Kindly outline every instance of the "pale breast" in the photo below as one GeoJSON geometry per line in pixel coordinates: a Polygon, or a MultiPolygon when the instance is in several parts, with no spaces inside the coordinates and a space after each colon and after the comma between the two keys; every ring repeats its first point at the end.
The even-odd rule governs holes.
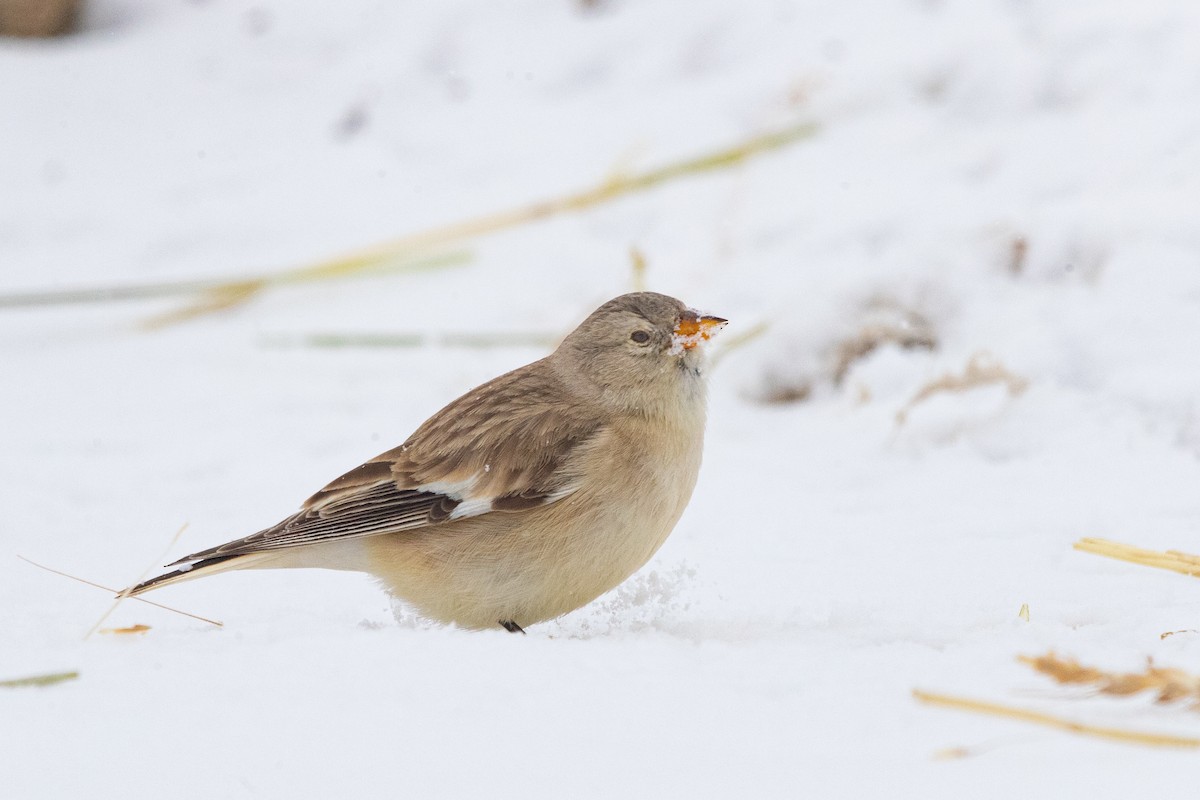
{"type": "Polygon", "coordinates": [[[648,561],[665,541],[688,503],[698,475],[703,443],[703,409],[671,426],[632,419],[606,432],[583,457],[584,485],[566,499],[528,512],[488,514],[423,531],[376,537],[368,541],[372,569],[395,595],[414,604],[421,612],[433,618],[470,627],[490,628],[503,619],[526,625],[556,617],[581,606],[619,584],[648,561]]]}

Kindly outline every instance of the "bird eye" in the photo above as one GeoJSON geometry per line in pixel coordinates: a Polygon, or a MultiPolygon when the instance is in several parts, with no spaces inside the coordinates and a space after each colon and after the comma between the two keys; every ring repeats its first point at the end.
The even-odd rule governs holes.
{"type": "Polygon", "coordinates": [[[630,338],[634,342],[640,344],[646,344],[650,339],[650,335],[647,331],[641,330],[637,330],[632,333],[630,338]]]}

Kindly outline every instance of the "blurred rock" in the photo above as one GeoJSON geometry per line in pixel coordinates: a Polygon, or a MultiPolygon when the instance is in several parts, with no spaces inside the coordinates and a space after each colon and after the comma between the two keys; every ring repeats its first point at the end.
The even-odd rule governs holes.
{"type": "Polygon", "coordinates": [[[24,37],[51,37],[65,34],[73,30],[83,0],[0,0],[0,35],[24,37]]]}

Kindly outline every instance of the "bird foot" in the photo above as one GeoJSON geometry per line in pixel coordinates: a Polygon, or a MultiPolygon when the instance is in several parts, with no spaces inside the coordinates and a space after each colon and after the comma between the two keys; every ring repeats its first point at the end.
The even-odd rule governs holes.
{"type": "Polygon", "coordinates": [[[510,620],[500,620],[499,624],[511,633],[519,633],[524,634],[526,633],[523,628],[514,621],[510,620]]]}

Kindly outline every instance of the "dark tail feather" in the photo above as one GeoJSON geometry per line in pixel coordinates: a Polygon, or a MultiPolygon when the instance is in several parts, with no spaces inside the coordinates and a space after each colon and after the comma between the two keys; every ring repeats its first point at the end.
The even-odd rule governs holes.
{"type": "Polygon", "coordinates": [[[123,596],[136,596],[157,588],[225,571],[247,567],[260,560],[268,554],[251,554],[247,555],[228,555],[205,558],[142,582],[122,592],[123,596]]]}

